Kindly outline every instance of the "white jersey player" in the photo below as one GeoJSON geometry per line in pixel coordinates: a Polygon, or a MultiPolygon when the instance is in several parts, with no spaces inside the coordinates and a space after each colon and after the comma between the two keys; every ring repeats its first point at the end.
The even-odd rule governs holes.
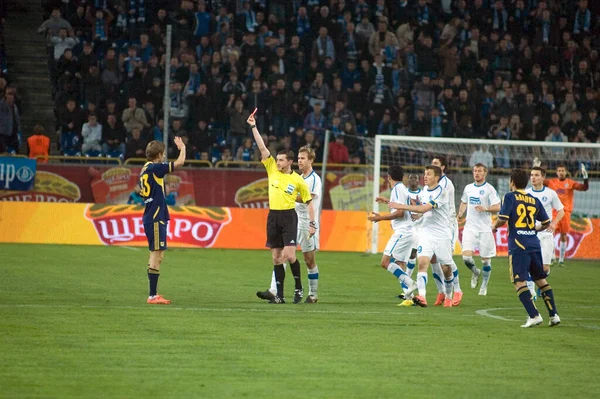
{"type": "Polygon", "coordinates": [[[418,251],[418,266],[417,283],[419,294],[413,298],[415,304],[423,307],[427,307],[426,294],[427,272],[431,259],[435,256],[442,266],[445,279],[446,295],[443,306],[452,307],[452,296],[453,276],[451,267],[452,259],[452,253],[450,248],[451,232],[449,223],[450,213],[450,204],[448,192],[438,184],[442,174],[441,168],[434,166],[426,166],[424,177],[426,185],[419,196],[420,205],[411,205],[389,202],[391,208],[423,214],[422,219],[421,233],[418,251]]]}
{"type": "MultiPolygon", "coordinates": [[[[385,215],[374,212],[368,217],[368,221],[377,222],[387,220],[391,221],[391,226],[394,231],[385,248],[380,265],[386,270],[393,274],[399,281],[404,291],[404,299],[412,297],[412,293],[417,290],[417,284],[406,274],[406,265],[412,250],[412,241],[414,228],[410,212],[391,208],[390,213],[385,215]]],[[[390,166],[388,169],[388,174],[387,178],[391,193],[389,201],[381,196],[377,198],[377,203],[395,203],[410,204],[410,199],[408,191],[402,182],[404,175],[403,167],[397,166],[390,166]]],[[[412,299],[410,303],[412,306],[412,299]]]]}
{"type": "MultiPolygon", "coordinates": [[[[545,230],[537,232],[537,236],[540,242],[542,253],[543,268],[546,273],[550,273],[550,265],[552,261],[554,253],[554,231],[565,214],[564,207],[556,192],[543,184],[547,172],[542,167],[534,167],[531,172],[530,179],[532,186],[525,191],[533,196],[539,199],[543,206],[551,221],[550,226],[545,230]],[[553,219],[553,209],[557,212],[553,219]]],[[[534,288],[534,284],[527,282],[531,292],[534,288]]],[[[535,291],[533,295],[535,298],[535,291]]]]}
{"type": "MultiPolygon", "coordinates": [[[[451,253],[454,253],[455,247],[458,240],[458,224],[456,218],[455,193],[455,188],[453,183],[446,174],[447,170],[447,158],[441,155],[436,155],[432,160],[431,164],[440,167],[442,171],[442,176],[439,183],[449,193],[450,209],[451,218],[449,221],[451,229],[451,253]]],[[[439,263],[435,259],[432,262],[432,271],[438,290],[438,295],[433,306],[438,306],[442,304],[445,299],[444,288],[440,278],[436,278],[437,275],[441,275],[439,263]]],[[[463,294],[460,286],[459,273],[458,268],[453,259],[451,265],[453,276],[454,293],[453,300],[453,306],[457,306],[461,303],[463,294]]]]}
{"type": "Polygon", "coordinates": [[[479,277],[483,275],[482,284],[479,291],[479,295],[486,296],[491,270],[491,258],[496,257],[496,245],[494,235],[491,228],[492,224],[491,214],[499,212],[501,207],[501,201],[495,188],[486,181],[487,169],[485,165],[478,163],[472,169],[474,182],[466,186],[463,191],[460,208],[458,214],[458,219],[466,218],[462,239],[462,254],[464,263],[472,271],[471,286],[474,290],[477,286],[479,277]],[[475,249],[479,249],[482,265],[481,270],[476,267],[473,257],[475,249]]]}
{"type": "MultiPolygon", "coordinates": [[[[311,225],[308,213],[308,205],[297,202],[295,206],[298,219],[297,238],[296,242],[300,246],[308,271],[308,275],[309,293],[304,303],[316,303],[318,300],[318,286],[319,272],[314,255],[319,248],[319,226],[322,201],[322,181],[319,175],[313,170],[312,165],[315,158],[315,153],[313,149],[309,147],[303,147],[299,149],[298,158],[298,165],[312,197],[312,204],[315,214],[315,223],[311,226],[317,228],[314,236],[310,236],[309,229],[311,225]]],[[[271,301],[274,299],[277,289],[274,273],[273,272],[270,290],[256,293],[259,298],[271,301]]],[[[295,292],[294,299],[294,303],[300,302],[303,297],[303,291],[295,292]]]]}
{"type": "MultiPolygon", "coordinates": [[[[420,228],[422,223],[421,214],[411,213],[411,214],[415,229],[413,234],[412,245],[412,251],[407,266],[407,272],[411,277],[416,265],[416,261],[420,228]]],[[[408,180],[408,195],[412,205],[420,205],[419,195],[422,190],[419,186],[419,175],[415,173],[410,173],[408,180]]]]}

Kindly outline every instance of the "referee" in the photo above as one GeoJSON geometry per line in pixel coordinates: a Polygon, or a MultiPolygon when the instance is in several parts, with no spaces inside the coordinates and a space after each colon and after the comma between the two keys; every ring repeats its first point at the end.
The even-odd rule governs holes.
{"type": "Polygon", "coordinates": [[[298,222],[295,205],[298,196],[303,203],[309,204],[308,208],[310,224],[309,235],[314,235],[316,231],[315,213],[311,203],[312,197],[307,185],[302,177],[291,169],[294,159],[294,153],[290,151],[280,151],[274,160],[267,148],[255,124],[254,115],[255,110],[248,118],[247,122],[251,127],[253,135],[261,154],[261,160],[266,169],[268,175],[269,195],[269,211],[267,223],[267,245],[271,250],[274,268],[274,273],[277,286],[277,295],[270,303],[285,303],[284,296],[284,284],[285,274],[284,263],[288,261],[295,281],[295,294],[302,294],[302,282],[300,274],[300,264],[296,257],[297,237],[297,226],[298,222]]]}

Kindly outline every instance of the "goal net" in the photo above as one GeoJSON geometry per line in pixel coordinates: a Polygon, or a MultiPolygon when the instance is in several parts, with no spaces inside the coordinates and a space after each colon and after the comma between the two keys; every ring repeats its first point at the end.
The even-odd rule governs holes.
{"type": "MultiPolygon", "coordinates": [[[[589,190],[585,192],[575,191],[573,218],[597,218],[600,213],[600,144],[581,143],[483,140],[400,136],[377,136],[373,138],[347,136],[344,141],[359,153],[364,162],[373,166],[365,169],[365,180],[371,184],[365,184],[365,191],[370,189],[370,203],[364,211],[389,212],[388,206],[375,203],[375,198],[380,195],[389,197],[389,189],[385,178],[387,166],[400,164],[405,170],[405,185],[409,174],[413,172],[419,174],[422,188],[423,167],[431,163],[432,159],[439,155],[445,156],[448,164],[446,172],[455,185],[455,202],[457,210],[464,187],[473,181],[471,167],[477,163],[484,163],[488,168],[487,181],[495,187],[501,197],[509,190],[509,177],[511,168],[531,169],[533,161],[537,157],[541,162],[541,166],[547,170],[547,178],[556,177],[555,169],[557,165],[564,164],[570,173],[569,178],[582,182],[580,167],[582,163],[586,166],[589,177],[589,190]]],[[[386,226],[367,223],[369,242],[365,244],[367,252],[376,253],[381,251],[387,237],[380,230],[388,230],[386,226]]]]}

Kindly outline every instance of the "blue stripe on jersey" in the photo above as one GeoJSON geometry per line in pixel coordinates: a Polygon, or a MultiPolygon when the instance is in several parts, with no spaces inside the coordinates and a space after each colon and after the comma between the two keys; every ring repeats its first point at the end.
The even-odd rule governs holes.
{"type": "MultiPolygon", "coordinates": [[[[314,190],[316,185],[316,178],[314,178],[313,181],[312,190],[311,188],[311,193],[315,191],[314,190]]],[[[314,173],[314,169],[307,177],[303,177],[305,181],[306,180],[309,179],[315,172],[314,173]]]]}
{"type": "Polygon", "coordinates": [[[443,191],[440,185],[437,186],[437,187],[432,190],[429,190],[428,188],[428,192],[432,192],[437,190],[439,187],[440,191],[438,195],[436,196],[438,197],[433,198],[432,201],[434,201],[441,195],[443,191]]]}

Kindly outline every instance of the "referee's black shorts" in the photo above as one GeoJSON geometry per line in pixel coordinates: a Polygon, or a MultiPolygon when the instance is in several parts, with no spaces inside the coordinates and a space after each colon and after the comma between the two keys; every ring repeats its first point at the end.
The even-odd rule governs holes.
{"type": "Polygon", "coordinates": [[[286,246],[297,246],[297,227],[298,221],[295,209],[289,210],[270,210],[268,215],[267,226],[267,241],[266,246],[270,248],[283,248],[286,246]]]}

